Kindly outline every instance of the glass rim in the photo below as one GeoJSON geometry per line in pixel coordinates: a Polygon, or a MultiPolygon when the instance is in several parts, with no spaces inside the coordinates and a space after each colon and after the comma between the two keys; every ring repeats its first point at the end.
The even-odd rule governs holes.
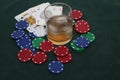
{"type": "Polygon", "coordinates": [[[49,6],[58,5],[63,5],[69,8],[70,13],[70,17],[71,15],[72,10],[71,6],[68,5],[68,4],[60,2],[57,2],[53,3],[47,6],[44,10],[44,14],[45,18],[50,18],[48,17],[47,16],[45,10],[46,12],[46,10],[49,6]]]}

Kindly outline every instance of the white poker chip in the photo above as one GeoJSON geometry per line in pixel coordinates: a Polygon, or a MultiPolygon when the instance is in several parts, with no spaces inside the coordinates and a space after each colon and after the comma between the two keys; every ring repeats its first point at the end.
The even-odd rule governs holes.
{"type": "Polygon", "coordinates": [[[44,26],[38,26],[33,29],[35,29],[33,33],[35,36],[40,37],[44,37],[46,34],[46,28],[45,30],[44,26]]]}
{"type": "Polygon", "coordinates": [[[38,25],[34,24],[32,25],[27,27],[26,30],[31,33],[33,33],[35,29],[35,27],[38,25]]]}

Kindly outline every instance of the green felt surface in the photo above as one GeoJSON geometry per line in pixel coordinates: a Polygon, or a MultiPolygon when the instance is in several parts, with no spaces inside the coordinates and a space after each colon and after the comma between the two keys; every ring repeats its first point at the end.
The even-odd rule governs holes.
{"type": "MultiPolygon", "coordinates": [[[[83,19],[87,20],[89,23],[91,27],[91,32],[95,33],[96,39],[86,50],[81,53],[74,51],[69,47],[71,50],[72,55],[73,53],[73,58],[72,62],[64,65],[64,71],[60,74],[58,75],[52,74],[48,71],[47,67],[49,62],[53,60],[55,60],[55,55],[54,57],[53,53],[48,53],[48,59],[46,63],[42,65],[36,65],[31,62],[25,63],[21,63],[17,60],[16,56],[19,49],[16,45],[15,41],[11,39],[10,35],[15,28],[15,24],[16,20],[13,17],[31,7],[47,1],[52,3],[56,1],[57,0],[1,0],[0,3],[0,54],[0,80],[120,80],[120,51],[120,35],[119,37],[120,31],[120,0],[59,0],[59,2],[64,2],[70,5],[74,9],[78,9],[82,11],[83,13],[83,19]]],[[[74,37],[78,36],[78,34],[74,34],[74,37]]],[[[70,46],[69,44],[66,46],[70,46]]]]}

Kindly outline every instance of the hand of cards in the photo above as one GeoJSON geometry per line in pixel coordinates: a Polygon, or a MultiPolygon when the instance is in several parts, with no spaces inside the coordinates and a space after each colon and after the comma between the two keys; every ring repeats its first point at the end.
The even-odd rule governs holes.
{"type": "Polygon", "coordinates": [[[29,32],[34,34],[35,36],[40,37],[47,35],[46,34],[46,29],[44,27],[46,24],[46,17],[48,18],[58,15],[62,15],[62,13],[63,7],[61,6],[51,6],[49,2],[45,3],[43,3],[41,4],[28,9],[28,10],[25,11],[16,16],[15,17],[16,20],[19,21],[24,20],[28,22],[29,24],[30,25],[26,28],[29,32]],[[46,15],[44,13],[44,9],[46,11],[46,15]]]}
{"type": "Polygon", "coordinates": [[[32,25],[34,24],[39,25],[45,25],[46,23],[45,18],[44,11],[47,6],[49,6],[48,8],[46,10],[46,15],[50,17],[57,15],[62,15],[62,6],[50,6],[49,7],[50,3],[48,1],[47,3],[43,3],[37,6],[31,8],[23,12],[16,16],[15,15],[15,19],[18,21],[21,20],[25,20],[29,22],[31,26],[32,25]]]}

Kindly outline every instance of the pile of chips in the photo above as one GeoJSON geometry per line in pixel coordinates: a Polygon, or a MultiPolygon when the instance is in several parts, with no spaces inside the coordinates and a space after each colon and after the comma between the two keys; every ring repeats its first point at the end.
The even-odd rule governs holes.
{"type": "Polygon", "coordinates": [[[74,30],[79,34],[81,35],[77,37],[77,38],[72,41],[71,42],[70,44],[73,50],[75,50],[79,52],[84,51],[86,47],[88,47],[92,41],[93,42],[95,40],[95,36],[92,32],[88,32],[90,31],[90,27],[87,21],[85,20],[83,20],[81,19],[82,15],[83,15],[81,11],[77,10],[73,10],[71,14],[71,18],[74,19],[75,24],[74,25],[74,30]]]}
{"type": "MultiPolygon", "coordinates": [[[[17,57],[20,62],[26,62],[31,61],[35,64],[42,64],[46,62],[47,60],[47,54],[45,53],[53,52],[56,58],[56,60],[52,61],[48,64],[48,70],[53,73],[61,73],[64,69],[64,64],[70,62],[71,62],[72,58],[72,54],[67,46],[63,45],[59,45],[57,46],[55,45],[50,41],[44,38],[45,34],[46,33],[42,32],[42,29],[35,30],[38,35],[40,33],[41,36],[36,36],[35,34],[31,33],[33,29],[31,27],[29,31],[28,30],[30,26],[30,23],[25,20],[21,20],[17,22],[16,22],[15,26],[16,30],[11,33],[11,37],[16,41],[17,45],[20,49],[18,52],[17,57]]],[[[73,10],[70,16],[75,21],[74,28],[75,31],[81,35],[74,39],[73,39],[70,44],[73,50],[80,52],[84,50],[85,50],[85,48],[89,46],[91,42],[93,42],[95,39],[95,35],[92,33],[88,31],[90,31],[90,27],[87,21],[83,20],[81,20],[82,15],[83,15],[81,11],[77,10],[73,10]]],[[[40,28],[39,26],[38,28],[40,28]]]]}

